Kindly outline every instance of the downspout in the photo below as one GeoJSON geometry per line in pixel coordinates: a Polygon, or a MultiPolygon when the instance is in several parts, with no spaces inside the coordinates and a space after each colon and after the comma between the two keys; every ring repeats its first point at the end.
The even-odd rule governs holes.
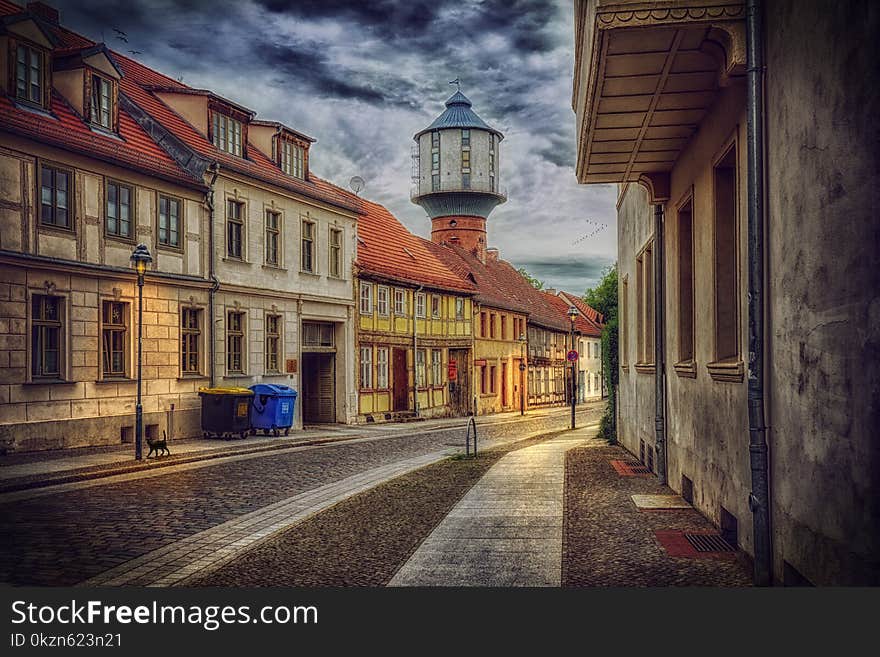
{"type": "Polygon", "coordinates": [[[664,205],[657,202],[654,206],[654,247],[653,251],[654,267],[654,342],[655,352],[654,356],[655,366],[655,446],[657,474],[661,484],[667,484],[665,417],[665,353],[664,292],[664,205]]]}
{"type": "Polygon", "coordinates": [[[220,284],[215,272],[214,225],[215,214],[214,191],[214,186],[219,173],[219,164],[214,162],[207,169],[212,173],[205,201],[209,211],[209,228],[208,232],[209,252],[208,258],[209,278],[212,282],[209,294],[209,320],[208,324],[210,347],[208,351],[210,360],[209,367],[210,387],[214,387],[216,378],[215,371],[215,352],[216,348],[215,335],[216,330],[215,311],[215,295],[219,288],[220,284]]]}
{"type": "Polygon", "coordinates": [[[747,64],[747,214],[748,258],[748,324],[749,338],[748,393],[749,445],[752,490],[749,497],[749,507],[753,514],[754,554],[754,585],[769,587],[772,583],[772,557],[769,504],[768,446],[766,440],[764,385],[764,191],[763,78],[764,74],[762,9],[759,0],[748,0],[746,26],[747,64]]]}
{"type": "MultiPolygon", "coordinates": [[[[423,291],[423,286],[419,286],[413,296],[413,408],[416,417],[419,417],[418,395],[417,376],[417,295],[423,291]]],[[[426,309],[426,323],[427,321],[427,306],[426,309]]]]}

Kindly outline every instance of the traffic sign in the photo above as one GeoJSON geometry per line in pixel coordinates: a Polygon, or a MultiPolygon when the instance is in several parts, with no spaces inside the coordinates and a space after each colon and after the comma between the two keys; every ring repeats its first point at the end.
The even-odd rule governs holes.
{"type": "Polygon", "coordinates": [[[567,360],[572,363],[577,361],[579,356],[578,352],[575,350],[570,350],[567,355],[567,360]]]}

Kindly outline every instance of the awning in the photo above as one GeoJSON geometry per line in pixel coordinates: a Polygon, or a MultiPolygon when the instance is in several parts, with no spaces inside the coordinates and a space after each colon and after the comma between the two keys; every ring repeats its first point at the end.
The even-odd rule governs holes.
{"type": "Polygon", "coordinates": [[[619,2],[596,0],[576,0],[576,54],[573,105],[578,121],[578,156],[577,175],[580,183],[616,183],[661,180],[670,170],[721,88],[745,73],[744,4],[740,2],[619,2]]]}

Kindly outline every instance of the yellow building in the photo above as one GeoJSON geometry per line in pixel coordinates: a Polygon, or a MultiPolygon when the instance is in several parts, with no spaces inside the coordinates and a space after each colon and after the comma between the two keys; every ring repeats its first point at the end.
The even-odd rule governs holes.
{"type": "Polygon", "coordinates": [[[450,270],[432,253],[427,242],[412,234],[383,206],[365,201],[359,219],[356,272],[357,298],[358,420],[369,422],[391,420],[411,416],[434,417],[467,414],[470,409],[471,390],[469,373],[472,361],[473,285],[450,270]]]}

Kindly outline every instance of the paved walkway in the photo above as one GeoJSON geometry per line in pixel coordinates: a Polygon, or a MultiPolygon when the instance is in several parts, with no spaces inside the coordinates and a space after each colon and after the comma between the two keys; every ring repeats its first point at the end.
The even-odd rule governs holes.
{"type": "Polygon", "coordinates": [[[598,425],[591,425],[534,446],[511,452],[498,461],[462,499],[428,537],[391,580],[389,586],[561,586],[565,462],[565,452],[596,436],[598,425]]]}

